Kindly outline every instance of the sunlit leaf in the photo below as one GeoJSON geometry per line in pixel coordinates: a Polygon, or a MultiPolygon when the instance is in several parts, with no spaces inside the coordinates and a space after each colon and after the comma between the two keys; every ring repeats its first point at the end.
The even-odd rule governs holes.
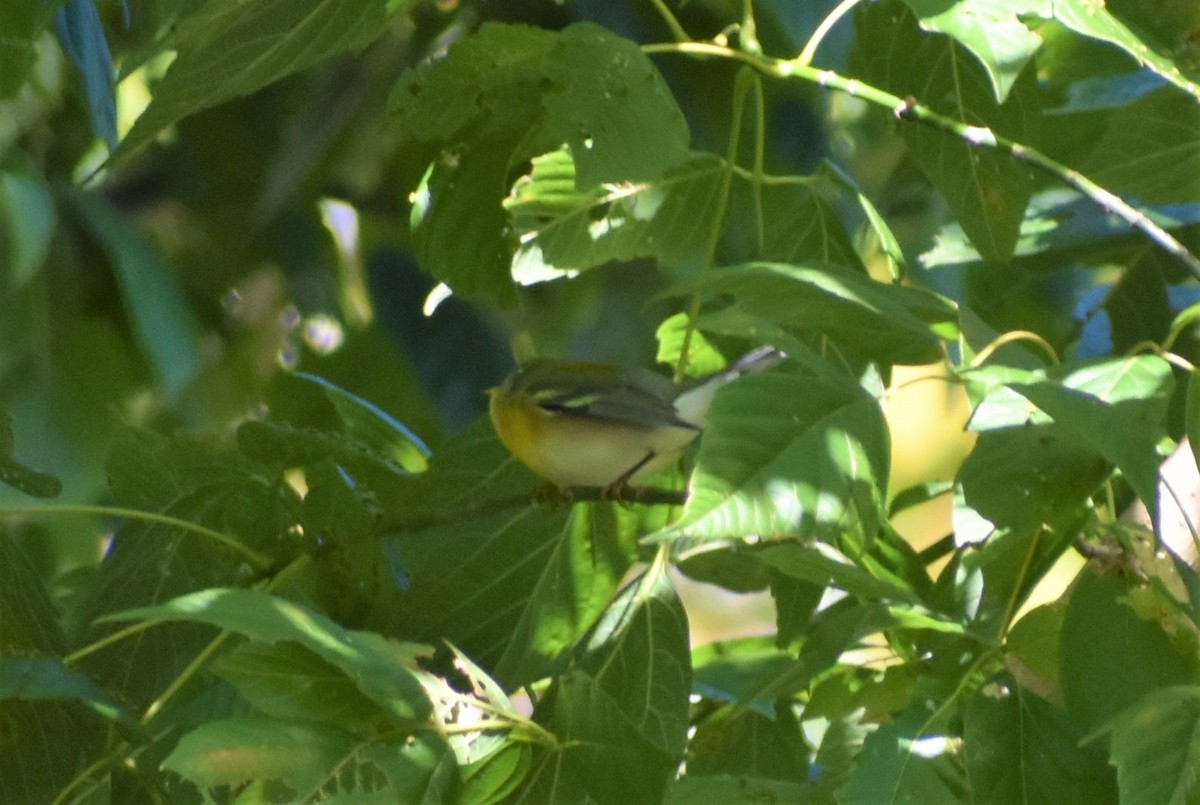
{"type": "Polygon", "coordinates": [[[199,368],[198,327],[177,280],[170,268],[149,246],[126,218],[98,197],[80,195],[75,198],[76,207],[93,236],[105,251],[122,290],[122,298],[139,345],[169,394],[178,394],[199,368]]]}
{"type": "MultiPolygon", "coordinates": [[[[618,201],[622,185],[656,181],[688,157],[688,132],[682,116],[657,69],[633,43],[592,24],[577,24],[558,32],[490,23],[453,46],[445,58],[403,76],[393,92],[391,106],[398,115],[401,134],[434,159],[414,198],[413,225],[418,251],[425,268],[461,294],[476,295],[485,292],[504,298],[511,294],[509,258],[517,244],[510,241],[502,201],[508,193],[512,168],[565,146],[566,151],[539,166],[553,190],[546,202],[560,212],[565,207],[592,206],[602,186],[613,182],[618,201]]],[[[594,238],[592,233],[565,250],[567,259],[586,262],[579,250],[594,238]]],[[[624,236],[600,248],[630,249],[624,236]]],[[[634,215],[647,215],[657,210],[657,200],[634,215]]],[[[545,258],[556,266],[563,253],[545,258]]]]}
{"type": "Polygon", "coordinates": [[[888,435],[876,400],[852,387],[836,387],[794,374],[774,372],[742,379],[723,390],[715,401],[701,443],[684,512],[663,536],[684,536],[700,539],[735,538],[753,534],[765,538],[830,536],[850,531],[869,541],[878,528],[888,461],[888,435]]]}

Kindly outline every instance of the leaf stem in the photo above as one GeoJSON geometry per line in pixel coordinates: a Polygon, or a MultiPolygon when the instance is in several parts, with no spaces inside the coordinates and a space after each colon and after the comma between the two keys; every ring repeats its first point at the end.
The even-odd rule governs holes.
{"type": "Polygon", "coordinates": [[[0,507],[0,516],[71,514],[87,514],[116,517],[167,526],[205,537],[241,555],[259,571],[270,569],[274,563],[271,557],[254,550],[231,536],[192,522],[162,514],[129,508],[79,504],[38,504],[0,507]]]}
{"type": "MultiPolygon", "coordinates": [[[[753,72],[747,69],[741,69],[735,80],[732,117],[725,161],[721,174],[712,229],[709,235],[700,269],[700,275],[707,273],[714,263],[728,207],[734,167],[737,163],[746,95],[752,89],[755,78],[753,72]]],[[[674,373],[676,382],[681,381],[685,374],[690,346],[702,302],[701,294],[697,292],[692,295],[688,318],[688,323],[683,336],[679,357],[674,373]]]]}
{"type": "Polygon", "coordinates": [[[691,38],[676,17],[665,4],[664,0],[650,0],[653,5],[666,24],[676,42],[684,43],[690,40],[691,38]]]}
{"type": "Polygon", "coordinates": [[[642,46],[645,53],[679,53],[694,56],[724,58],[740,62],[769,76],[785,79],[796,78],[816,84],[824,88],[839,91],[891,110],[898,120],[927,126],[956,137],[971,147],[998,150],[1049,175],[1088,198],[1103,210],[1115,215],[1184,265],[1193,276],[1200,280],[1200,259],[1144,213],[1080,173],[1052,159],[1036,149],[998,134],[986,127],[974,126],[938,113],[911,97],[902,98],[859,80],[845,77],[833,71],[814,68],[800,59],[780,60],[734,49],[720,44],[707,42],[677,42],[642,46]]]}
{"type": "Polygon", "coordinates": [[[805,65],[811,64],[816,51],[828,33],[839,20],[863,0],[842,0],[821,22],[816,28],[799,55],[794,58],[794,62],[805,65]]]}

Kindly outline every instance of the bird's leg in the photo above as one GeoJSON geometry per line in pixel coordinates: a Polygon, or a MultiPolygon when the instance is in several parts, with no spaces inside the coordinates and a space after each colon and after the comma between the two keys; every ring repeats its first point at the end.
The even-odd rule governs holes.
{"type": "Polygon", "coordinates": [[[606,500],[614,501],[623,503],[628,501],[625,495],[629,480],[640,470],[650,462],[656,455],[655,451],[651,450],[636,463],[605,488],[602,497],[606,500]]]}

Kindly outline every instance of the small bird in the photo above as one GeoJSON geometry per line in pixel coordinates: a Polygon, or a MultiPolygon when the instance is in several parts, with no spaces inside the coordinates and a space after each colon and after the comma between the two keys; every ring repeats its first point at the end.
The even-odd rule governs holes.
{"type": "Polygon", "coordinates": [[[644,480],[677,459],[704,426],[709,407],[718,389],[743,375],[773,367],[786,359],[785,353],[767,345],[752,351],[724,370],[680,384],[647,369],[620,367],[608,364],[541,358],[528,362],[509,375],[500,386],[489,390],[491,419],[502,443],[531,470],[560,488],[577,487],[601,487],[618,490],[627,484],[644,480]]]}

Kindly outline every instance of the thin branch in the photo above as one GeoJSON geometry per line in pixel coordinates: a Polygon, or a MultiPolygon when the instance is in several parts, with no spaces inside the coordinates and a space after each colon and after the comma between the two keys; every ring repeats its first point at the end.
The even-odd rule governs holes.
{"type": "Polygon", "coordinates": [[[925,125],[957,137],[969,146],[997,150],[1046,173],[1090,199],[1103,210],[1115,215],[1183,264],[1193,276],[1200,280],[1200,259],[1144,213],[1076,171],[1026,145],[997,134],[988,128],[971,125],[940,114],[912,98],[902,98],[873,86],[828,70],[819,70],[797,59],[779,60],[733,49],[719,44],[700,42],[681,42],[642,46],[645,53],[677,53],[701,57],[723,58],[741,62],[767,75],[779,78],[797,78],[862,99],[874,105],[890,109],[898,120],[925,125]]]}

